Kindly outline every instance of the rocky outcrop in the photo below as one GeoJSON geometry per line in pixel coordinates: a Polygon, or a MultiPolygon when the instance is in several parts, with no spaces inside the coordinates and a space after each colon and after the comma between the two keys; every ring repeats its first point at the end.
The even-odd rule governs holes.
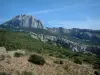
{"type": "Polygon", "coordinates": [[[86,51],[87,45],[79,45],[79,44],[74,42],[67,39],[62,38],[54,36],[47,35],[32,33],[34,32],[30,32],[31,37],[37,39],[39,39],[44,42],[51,41],[55,43],[56,44],[60,44],[65,47],[68,47],[72,49],[72,51],[77,52],[82,52],[86,51]]]}
{"type": "Polygon", "coordinates": [[[6,26],[11,26],[19,28],[22,27],[30,27],[43,29],[44,27],[41,22],[40,20],[36,20],[35,17],[28,15],[20,15],[16,16],[10,20],[3,24],[6,26]]]}
{"type": "Polygon", "coordinates": [[[100,47],[98,46],[91,46],[83,44],[80,44],[67,39],[54,36],[47,35],[32,33],[34,32],[30,32],[31,37],[37,39],[39,39],[44,42],[52,41],[53,43],[57,45],[58,44],[59,44],[63,47],[66,47],[71,49],[72,51],[77,52],[86,52],[84,53],[90,52],[94,53],[98,55],[100,55],[100,47]]]}

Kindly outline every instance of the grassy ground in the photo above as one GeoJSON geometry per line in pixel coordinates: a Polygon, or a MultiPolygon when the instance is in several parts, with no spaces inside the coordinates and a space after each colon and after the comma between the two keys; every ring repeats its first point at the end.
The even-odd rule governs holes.
{"type": "MultiPolygon", "coordinates": [[[[4,60],[0,61],[0,72],[1,72],[5,73],[4,72],[11,75],[21,75],[21,74],[23,75],[23,71],[25,75],[26,75],[26,73],[30,75],[95,75],[93,74],[94,72],[94,71],[91,66],[87,65],[82,65],[76,64],[71,61],[67,59],[56,58],[51,56],[46,55],[42,54],[44,55],[36,54],[41,56],[45,59],[46,63],[43,65],[37,65],[32,63],[28,61],[29,57],[29,55],[34,53],[30,53],[31,54],[27,55],[19,57],[15,57],[11,56],[10,58],[6,57],[4,60]],[[55,61],[60,61],[64,62],[62,64],[60,63],[55,63],[55,61]]],[[[9,55],[9,52],[8,53],[9,55]]]]}

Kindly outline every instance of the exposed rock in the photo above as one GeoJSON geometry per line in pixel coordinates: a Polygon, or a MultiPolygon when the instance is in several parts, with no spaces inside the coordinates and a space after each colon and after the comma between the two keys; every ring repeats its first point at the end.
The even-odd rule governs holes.
{"type": "Polygon", "coordinates": [[[21,14],[23,15],[19,15],[13,18],[11,19],[13,20],[10,20],[3,24],[6,26],[12,26],[18,28],[23,27],[27,27],[40,28],[40,29],[44,28],[44,27],[41,22],[40,20],[36,20],[33,16],[27,15],[21,14]]]}
{"type": "Polygon", "coordinates": [[[4,47],[0,47],[0,55],[3,54],[7,53],[6,52],[6,49],[4,47]]]}
{"type": "Polygon", "coordinates": [[[31,34],[32,38],[39,39],[44,42],[46,42],[50,40],[51,41],[55,43],[55,44],[59,43],[60,45],[71,49],[72,51],[77,52],[86,52],[84,53],[90,52],[100,55],[100,51],[99,53],[100,49],[100,47],[98,46],[91,46],[83,44],[80,44],[67,39],[54,36],[47,35],[32,33],[34,32],[30,32],[30,36],[31,34]]]}

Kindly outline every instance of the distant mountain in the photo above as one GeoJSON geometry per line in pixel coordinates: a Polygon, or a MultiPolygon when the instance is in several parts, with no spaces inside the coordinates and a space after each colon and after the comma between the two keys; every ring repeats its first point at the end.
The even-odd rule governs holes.
{"type": "Polygon", "coordinates": [[[21,14],[21,15],[16,16],[10,20],[4,23],[3,25],[6,26],[10,26],[19,28],[22,27],[26,27],[39,28],[41,29],[44,28],[44,27],[41,22],[41,21],[34,18],[33,16],[21,14]]]}
{"type": "Polygon", "coordinates": [[[60,36],[60,37],[64,37],[65,38],[73,41],[79,43],[83,44],[87,44],[90,45],[88,44],[94,45],[98,46],[96,45],[100,46],[100,30],[96,30],[86,29],[80,29],[78,28],[68,29],[61,27],[57,28],[48,28],[49,31],[60,36]]]}

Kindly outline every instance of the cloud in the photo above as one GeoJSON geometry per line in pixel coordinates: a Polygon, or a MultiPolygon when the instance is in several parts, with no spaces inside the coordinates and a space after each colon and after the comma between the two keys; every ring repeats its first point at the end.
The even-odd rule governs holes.
{"type": "Polygon", "coordinates": [[[26,13],[29,14],[42,14],[55,12],[61,11],[67,9],[68,9],[77,5],[78,4],[74,4],[72,5],[68,5],[60,8],[48,9],[38,11],[26,13]]]}
{"type": "Polygon", "coordinates": [[[76,8],[85,7],[87,8],[89,6],[97,6],[97,4],[91,3],[89,4],[87,0],[86,0],[84,4],[84,1],[78,2],[74,4],[68,4],[64,5],[66,4],[62,5],[60,2],[60,4],[56,3],[58,4],[52,4],[55,8],[57,6],[60,8],[47,9],[36,11],[26,13],[28,14],[42,14],[56,12],[61,11],[66,9],[70,10],[69,9],[71,10],[71,8],[75,8],[78,7],[76,8]],[[59,6],[60,6],[61,7],[59,7],[59,6]]]}
{"type": "MultiPolygon", "coordinates": [[[[49,8],[49,9],[44,9],[44,10],[41,9],[41,10],[38,10],[39,11],[27,12],[26,14],[46,14],[46,13],[58,12],[58,11],[61,11],[66,9],[71,10],[72,7],[74,9],[75,8],[76,9],[76,8],[81,8],[81,9],[85,7],[85,9],[89,7],[92,7],[92,8],[99,5],[99,3],[96,3],[92,0],[79,1],[80,0],[76,1],[74,4],[70,4],[70,1],[67,2],[66,4],[66,1],[63,1],[59,3],[52,3],[51,6],[56,7],[57,7],[52,9],[52,8],[49,8]],[[62,2],[64,2],[62,3],[62,2]],[[69,3],[68,2],[69,2],[69,3]],[[57,8],[58,7],[58,8],[57,8]]],[[[71,1],[71,3],[73,2],[71,1]]],[[[59,1],[58,1],[59,2],[59,1]]]]}
{"type": "Polygon", "coordinates": [[[100,20],[94,20],[87,18],[87,20],[78,21],[68,20],[56,20],[48,21],[47,25],[50,27],[60,27],[71,28],[75,28],[88,29],[93,29],[100,30],[100,20]]]}

